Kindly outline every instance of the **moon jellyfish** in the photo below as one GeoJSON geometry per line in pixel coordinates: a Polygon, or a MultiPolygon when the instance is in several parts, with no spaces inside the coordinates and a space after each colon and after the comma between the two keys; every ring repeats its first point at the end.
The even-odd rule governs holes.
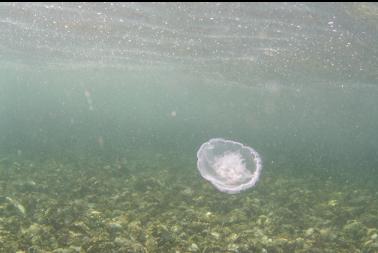
{"type": "Polygon", "coordinates": [[[258,181],[262,168],[262,162],[259,154],[252,148],[231,140],[225,140],[220,138],[216,138],[208,141],[201,145],[197,153],[197,167],[202,177],[209,181],[219,190],[226,193],[233,194],[241,192],[254,186],[258,181]]]}

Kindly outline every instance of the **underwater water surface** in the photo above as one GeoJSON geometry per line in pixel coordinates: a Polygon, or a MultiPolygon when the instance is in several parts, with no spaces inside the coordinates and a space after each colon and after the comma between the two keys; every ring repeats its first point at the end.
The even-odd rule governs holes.
{"type": "Polygon", "coordinates": [[[378,46],[378,5],[374,3],[46,3],[10,3],[0,3],[0,252],[183,252],[362,252],[367,253],[378,252],[378,46]],[[197,167],[197,151],[213,137],[234,141],[254,150],[235,152],[222,151],[207,168],[230,189],[222,193],[219,182],[214,185],[202,177],[197,167]],[[240,183],[249,186],[248,190],[238,189],[240,183]]]}

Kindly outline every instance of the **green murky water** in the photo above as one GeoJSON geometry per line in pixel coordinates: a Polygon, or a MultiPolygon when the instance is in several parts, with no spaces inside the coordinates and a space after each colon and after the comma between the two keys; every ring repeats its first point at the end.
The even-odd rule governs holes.
{"type": "Polygon", "coordinates": [[[178,3],[174,4],[102,3],[0,3],[0,252],[290,252],[378,252],[378,172],[378,101],[377,71],[378,61],[377,37],[378,6],[373,3],[304,3],[296,4],[266,3],[178,3]],[[260,180],[254,188],[236,195],[221,193],[201,177],[196,167],[196,153],[201,144],[216,136],[241,142],[256,149],[262,156],[263,168],[260,180]]]}

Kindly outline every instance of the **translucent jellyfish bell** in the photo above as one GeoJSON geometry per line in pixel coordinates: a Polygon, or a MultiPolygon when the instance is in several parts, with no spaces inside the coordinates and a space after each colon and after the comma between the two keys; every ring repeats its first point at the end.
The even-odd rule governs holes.
{"type": "Polygon", "coordinates": [[[237,142],[219,138],[215,138],[201,145],[201,146],[197,153],[197,166],[202,177],[211,182],[218,190],[231,194],[238,193],[254,186],[258,180],[262,169],[262,162],[259,154],[252,148],[237,142]]]}

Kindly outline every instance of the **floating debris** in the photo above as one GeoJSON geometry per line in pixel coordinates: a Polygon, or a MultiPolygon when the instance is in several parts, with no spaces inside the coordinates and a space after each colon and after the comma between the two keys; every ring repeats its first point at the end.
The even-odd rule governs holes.
{"type": "Polygon", "coordinates": [[[26,214],[26,211],[23,205],[22,205],[17,201],[9,197],[5,197],[6,201],[7,199],[8,201],[18,212],[20,214],[23,216],[27,215],[26,214]]]}

